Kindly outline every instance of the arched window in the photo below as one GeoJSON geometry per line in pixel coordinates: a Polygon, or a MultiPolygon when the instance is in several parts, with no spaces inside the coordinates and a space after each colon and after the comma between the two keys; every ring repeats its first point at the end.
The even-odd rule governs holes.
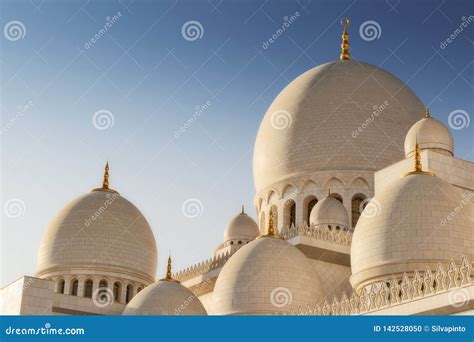
{"type": "Polygon", "coordinates": [[[64,279],[60,279],[58,283],[57,292],[63,294],[64,294],[65,286],[65,281],[64,279]]]}
{"type": "Polygon", "coordinates": [[[240,239],[238,242],[239,245],[243,243],[242,242],[240,239]]]}
{"type": "Polygon", "coordinates": [[[84,297],[88,298],[92,298],[93,286],[93,281],[91,279],[87,279],[89,280],[86,280],[84,290],[84,297]]]}
{"type": "Polygon", "coordinates": [[[296,224],[296,205],[294,201],[290,199],[285,202],[284,208],[283,227],[291,227],[291,226],[296,224]]]}
{"type": "Polygon", "coordinates": [[[72,282],[70,293],[71,295],[76,296],[78,295],[78,287],[79,283],[77,279],[74,279],[72,282]]]}
{"type": "Polygon", "coordinates": [[[120,301],[120,296],[121,284],[119,282],[115,282],[113,286],[113,290],[114,298],[115,301],[120,301]]]}
{"type": "Polygon", "coordinates": [[[303,205],[304,211],[304,219],[305,221],[309,226],[310,222],[310,215],[313,208],[316,204],[317,204],[318,200],[315,196],[307,196],[309,197],[305,198],[303,205]]]}
{"type": "Polygon", "coordinates": [[[105,280],[101,280],[99,283],[99,287],[102,288],[107,288],[108,286],[108,282],[105,280]]]}
{"type": "Polygon", "coordinates": [[[132,298],[133,296],[133,285],[129,284],[128,286],[127,284],[126,299],[126,303],[128,304],[132,298]]]}
{"type": "Polygon", "coordinates": [[[352,228],[356,228],[355,227],[359,219],[361,214],[367,203],[365,200],[366,196],[362,194],[357,194],[352,197],[351,210],[352,224],[352,228]]]}

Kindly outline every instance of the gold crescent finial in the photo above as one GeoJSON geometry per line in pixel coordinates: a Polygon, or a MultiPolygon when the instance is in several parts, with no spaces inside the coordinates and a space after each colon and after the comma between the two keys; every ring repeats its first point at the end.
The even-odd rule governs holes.
{"type": "Polygon", "coordinates": [[[118,193],[118,192],[114,190],[109,188],[109,165],[108,160],[107,160],[104,171],[102,186],[101,188],[97,188],[92,190],[93,191],[106,191],[111,192],[118,193]]]}
{"type": "Polygon", "coordinates": [[[424,118],[430,118],[431,116],[430,117],[430,112],[428,107],[425,107],[424,118]]]}
{"type": "Polygon", "coordinates": [[[169,254],[167,262],[167,269],[165,278],[160,279],[163,281],[166,281],[179,282],[179,281],[173,278],[172,275],[172,264],[171,255],[169,254]]]}
{"type": "Polygon", "coordinates": [[[343,27],[342,40],[341,49],[340,60],[350,60],[351,58],[349,50],[350,49],[349,38],[347,28],[349,27],[350,23],[350,19],[346,17],[341,20],[341,24],[343,27]]]}
{"type": "Polygon", "coordinates": [[[424,175],[435,176],[435,174],[431,172],[427,172],[422,170],[421,158],[419,145],[416,137],[415,151],[414,154],[414,170],[410,172],[404,174],[403,177],[405,177],[411,175],[419,174],[424,175]]]}

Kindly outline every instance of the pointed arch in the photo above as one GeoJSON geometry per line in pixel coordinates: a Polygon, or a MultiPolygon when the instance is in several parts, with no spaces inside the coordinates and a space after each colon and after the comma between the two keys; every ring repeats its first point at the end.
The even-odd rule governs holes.
{"type": "Polygon", "coordinates": [[[352,196],[351,205],[351,216],[352,228],[354,229],[359,219],[361,214],[367,203],[366,199],[368,199],[366,195],[361,193],[357,193],[352,196]]]}
{"type": "Polygon", "coordinates": [[[308,195],[303,201],[303,219],[309,226],[310,222],[310,215],[313,208],[317,203],[318,201],[317,197],[313,195],[308,195]]]}

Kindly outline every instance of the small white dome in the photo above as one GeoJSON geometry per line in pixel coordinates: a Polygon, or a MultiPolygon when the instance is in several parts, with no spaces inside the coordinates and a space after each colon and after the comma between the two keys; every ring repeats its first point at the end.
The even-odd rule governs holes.
{"type": "Polygon", "coordinates": [[[117,273],[126,278],[130,276],[141,279],[145,283],[154,282],[156,273],[157,261],[157,248],[153,233],[147,221],[138,209],[130,202],[116,192],[103,190],[87,193],[74,200],[61,210],[48,227],[44,235],[40,246],[38,259],[37,276],[44,277],[53,274],[71,274],[71,270],[78,271],[93,271],[100,272],[104,271],[117,273]]]}
{"type": "Polygon", "coordinates": [[[255,239],[258,236],[259,232],[258,226],[256,222],[242,210],[242,212],[237,215],[229,221],[226,227],[224,235],[224,243],[228,241],[242,240],[246,240],[246,241],[255,239]]]}
{"type": "Polygon", "coordinates": [[[208,315],[199,298],[190,290],[177,281],[162,279],[155,283],[148,286],[135,296],[130,302],[124,310],[123,315],[208,315]]]}
{"type": "Polygon", "coordinates": [[[320,284],[311,264],[301,251],[286,241],[278,238],[264,237],[251,242],[240,249],[227,261],[217,279],[213,294],[213,314],[222,315],[263,315],[281,312],[289,312],[309,303],[314,303],[320,300],[322,295],[320,284]]]}
{"type": "Polygon", "coordinates": [[[354,288],[359,288],[387,277],[424,269],[428,266],[435,270],[437,262],[448,264],[451,260],[460,260],[463,256],[472,260],[474,253],[474,205],[469,197],[460,189],[434,176],[415,174],[397,180],[381,193],[376,193],[371,206],[371,213],[366,215],[362,214],[355,228],[351,249],[351,265],[352,271],[351,282],[354,288]]]}
{"type": "Polygon", "coordinates": [[[428,116],[418,121],[411,127],[406,136],[404,145],[405,151],[405,156],[408,157],[412,155],[415,149],[417,141],[421,150],[428,149],[452,156],[454,149],[453,138],[448,128],[444,124],[437,120],[428,116]]]}
{"type": "Polygon", "coordinates": [[[322,200],[317,203],[313,208],[310,215],[310,225],[316,225],[325,226],[330,225],[335,227],[339,226],[347,228],[349,225],[349,217],[346,209],[340,201],[332,197],[328,196],[322,200]]]}

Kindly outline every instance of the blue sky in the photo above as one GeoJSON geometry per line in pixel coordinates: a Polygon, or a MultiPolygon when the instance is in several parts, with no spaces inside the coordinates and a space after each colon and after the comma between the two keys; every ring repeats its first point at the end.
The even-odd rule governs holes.
{"type": "MultiPolygon", "coordinates": [[[[252,174],[253,145],[259,124],[268,106],[283,87],[300,74],[317,65],[337,59],[340,53],[341,17],[348,16],[353,21],[349,29],[352,58],[380,66],[404,80],[431,109],[432,115],[449,126],[448,117],[452,111],[464,111],[470,121],[473,111],[473,66],[474,22],[470,22],[450,43],[445,42],[474,11],[470,1],[286,1],[67,1],[11,1],[2,1],[0,48],[2,132],[2,205],[13,199],[20,199],[21,215],[2,215],[1,242],[1,285],[7,284],[23,274],[34,274],[39,243],[47,224],[68,201],[100,184],[105,161],[109,159],[111,167],[111,186],[138,206],[153,227],[159,250],[159,275],[163,272],[166,253],[171,249],[178,269],[210,257],[214,249],[222,240],[225,224],[244,204],[250,210],[254,193],[252,174]],[[199,217],[189,218],[182,214],[182,203],[191,198],[199,199],[204,209],[199,217]],[[358,29],[366,21],[375,21],[380,28],[378,39],[364,41],[358,29]],[[285,32],[264,50],[263,45],[296,11],[298,16],[285,32]],[[198,21],[198,37],[182,35],[183,24],[198,21]],[[113,119],[113,125],[101,126],[92,119],[97,112],[113,119]],[[108,21],[111,25],[104,34],[100,33],[108,21]],[[196,107],[208,106],[196,116],[196,107]],[[185,125],[190,118],[196,118],[191,125],[185,125]]],[[[473,123],[461,129],[451,129],[455,140],[455,153],[460,158],[473,161],[473,123]]]]}

